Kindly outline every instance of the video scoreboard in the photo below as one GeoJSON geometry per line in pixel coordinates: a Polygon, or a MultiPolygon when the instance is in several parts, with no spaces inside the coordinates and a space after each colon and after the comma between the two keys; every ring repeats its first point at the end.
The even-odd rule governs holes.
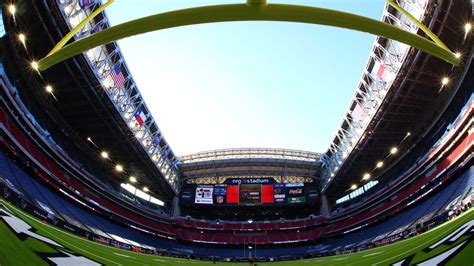
{"type": "Polygon", "coordinates": [[[276,183],[274,179],[270,178],[234,179],[229,179],[223,184],[195,185],[187,185],[183,187],[180,197],[182,203],[187,205],[192,204],[238,205],[249,206],[259,205],[298,204],[314,203],[316,201],[318,194],[315,184],[295,183],[276,183]]]}

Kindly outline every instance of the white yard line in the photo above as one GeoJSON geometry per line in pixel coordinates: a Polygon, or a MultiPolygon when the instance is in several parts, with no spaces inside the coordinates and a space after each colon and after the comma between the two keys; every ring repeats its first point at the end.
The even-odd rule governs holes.
{"type": "Polygon", "coordinates": [[[115,255],[123,257],[131,258],[135,259],[135,257],[133,257],[126,255],[118,253],[116,253],[114,252],[115,255]]]}
{"type": "MultiPolygon", "coordinates": [[[[417,250],[420,247],[426,245],[426,243],[421,243],[423,244],[418,245],[415,247],[410,249],[410,250],[400,253],[396,254],[396,255],[386,259],[378,262],[372,265],[384,264],[383,263],[398,257],[401,255],[404,255],[408,253],[413,252],[413,250],[417,250]]],[[[466,219],[467,215],[474,209],[472,209],[467,212],[463,213],[463,216],[459,217],[457,218],[459,219],[449,221],[443,224],[444,225],[443,227],[451,222],[457,221],[457,220],[462,218],[462,220],[466,219]]],[[[447,230],[441,231],[441,230],[439,231],[441,232],[432,238],[437,238],[442,235],[446,233],[447,231],[451,230],[451,228],[447,228],[447,230]]],[[[440,229],[443,229],[437,227],[433,230],[440,229]]]]}
{"type": "Polygon", "coordinates": [[[383,251],[379,252],[377,252],[369,254],[362,256],[363,257],[367,257],[372,256],[383,253],[383,251]]]}

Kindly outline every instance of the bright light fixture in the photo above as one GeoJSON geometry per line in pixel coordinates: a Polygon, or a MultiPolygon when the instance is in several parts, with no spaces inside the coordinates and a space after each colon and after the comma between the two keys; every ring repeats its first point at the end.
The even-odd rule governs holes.
{"type": "Polygon", "coordinates": [[[132,176],[131,175],[129,179],[131,183],[136,183],[137,181],[136,177],[132,176]]]}
{"type": "Polygon", "coordinates": [[[149,191],[148,187],[144,186],[146,187],[143,187],[143,191],[148,192],[149,191]]]}
{"type": "Polygon", "coordinates": [[[8,11],[9,11],[11,15],[15,15],[16,11],[16,6],[12,4],[10,6],[9,4],[8,11]]]}
{"type": "Polygon", "coordinates": [[[19,34],[18,35],[18,40],[23,44],[25,44],[26,38],[25,34],[21,33],[19,34]]]}
{"type": "Polygon", "coordinates": [[[363,176],[363,180],[366,180],[370,179],[371,176],[370,173],[365,173],[363,176]]]}
{"type": "Polygon", "coordinates": [[[52,86],[48,85],[45,87],[45,89],[48,93],[52,93],[53,91],[53,90],[52,86]]]}
{"type": "Polygon", "coordinates": [[[123,170],[123,166],[119,164],[118,163],[115,167],[115,168],[118,172],[122,172],[123,170]]]}
{"type": "Polygon", "coordinates": [[[105,159],[106,159],[110,156],[109,155],[106,151],[102,151],[101,153],[101,157],[105,159]]]}
{"type": "Polygon", "coordinates": [[[378,163],[377,161],[376,167],[379,168],[383,167],[384,163],[383,161],[379,161],[378,163]]]}
{"type": "Polygon", "coordinates": [[[471,31],[472,27],[471,23],[466,23],[464,27],[466,33],[469,33],[471,31]]]}
{"type": "Polygon", "coordinates": [[[37,72],[39,67],[37,62],[36,61],[32,61],[31,63],[31,67],[35,70],[36,70],[37,72]]]}
{"type": "Polygon", "coordinates": [[[462,55],[461,54],[460,52],[456,52],[455,55],[456,58],[459,59],[460,59],[462,55]]]}
{"type": "Polygon", "coordinates": [[[398,148],[397,147],[393,147],[390,151],[391,154],[396,154],[398,152],[398,148]]]}
{"type": "Polygon", "coordinates": [[[447,77],[443,77],[441,81],[441,82],[443,86],[448,84],[449,82],[449,78],[447,77]]]}
{"type": "Polygon", "coordinates": [[[357,185],[355,184],[354,183],[351,187],[351,190],[353,190],[357,189],[357,185]]]}

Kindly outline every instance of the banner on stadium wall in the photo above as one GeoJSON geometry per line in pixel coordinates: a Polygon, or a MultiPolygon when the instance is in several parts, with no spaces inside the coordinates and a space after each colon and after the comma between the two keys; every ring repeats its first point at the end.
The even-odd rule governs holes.
{"type": "Polygon", "coordinates": [[[293,188],[288,188],[288,196],[290,197],[299,196],[303,195],[303,187],[295,187],[293,188]]]}
{"type": "Polygon", "coordinates": [[[274,187],[274,202],[277,203],[285,203],[286,201],[286,189],[285,184],[275,184],[274,187]]]}
{"type": "Polygon", "coordinates": [[[277,182],[272,178],[229,178],[225,180],[225,184],[233,185],[248,184],[274,184],[277,182]]]}
{"type": "Polygon", "coordinates": [[[214,202],[217,204],[224,204],[227,193],[227,186],[225,185],[216,185],[215,184],[213,193],[214,197],[214,202]]]}
{"type": "Polygon", "coordinates": [[[191,191],[183,191],[181,197],[183,199],[191,199],[191,191]]]}
{"type": "Polygon", "coordinates": [[[290,204],[301,203],[305,203],[305,197],[289,197],[288,199],[288,203],[290,204]]]}
{"type": "Polygon", "coordinates": [[[213,192],[214,188],[213,187],[205,186],[199,186],[196,188],[195,199],[195,203],[198,204],[213,204],[213,192]]]}
{"type": "Polygon", "coordinates": [[[292,183],[286,183],[285,186],[288,187],[303,187],[304,185],[304,183],[300,182],[296,182],[292,183]]]}
{"type": "Polygon", "coordinates": [[[217,184],[214,188],[213,193],[214,195],[219,196],[226,196],[226,187],[218,187],[217,184]]]}
{"type": "Polygon", "coordinates": [[[317,188],[311,188],[307,189],[307,194],[306,194],[308,201],[313,202],[317,200],[318,198],[319,193],[317,188]]]}

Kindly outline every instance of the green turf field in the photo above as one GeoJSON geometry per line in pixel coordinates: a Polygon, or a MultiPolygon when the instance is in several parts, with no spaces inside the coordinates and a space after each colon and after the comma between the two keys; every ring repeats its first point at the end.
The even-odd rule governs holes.
{"type": "MultiPolygon", "coordinates": [[[[73,256],[77,256],[74,264],[79,264],[89,259],[101,264],[118,265],[212,265],[211,261],[207,262],[156,256],[136,253],[107,246],[80,238],[58,229],[51,225],[47,225],[28,214],[11,205],[2,202],[4,212],[0,221],[0,265],[46,265],[51,263],[49,258],[53,257],[54,262],[61,262],[70,265],[71,261],[63,254],[58,252],[65,252],[73,256]],[[6,221],[5,214],[10,217],[17,217],[36,229],[35,233],[58,243],[63,247],[55,248],[54,244],[47,244],[30,235],[22,234],[16,234],[6,221]]],[[[357,253],[304,260],[268,263],[258,263],[258,265],[388,265],[403,261],[410,264],[426,263],[424,265],[432,265],[440,258],[447,260],[447,265],[474,265],[474,243],[472,243],[474,227],[474,210],[472,209],[457,218],[421,235],[389,245],[357,253]],[[437,242],[452,234],[445,242],[437,242]],[[428,247],[436,243],[439,244],[428,251],[428,247]],[[450,233],[457,230],[455,234],[450,233]]],[[[220,265],[245,265],[242,263],[216,263],[220,265]]]]}

